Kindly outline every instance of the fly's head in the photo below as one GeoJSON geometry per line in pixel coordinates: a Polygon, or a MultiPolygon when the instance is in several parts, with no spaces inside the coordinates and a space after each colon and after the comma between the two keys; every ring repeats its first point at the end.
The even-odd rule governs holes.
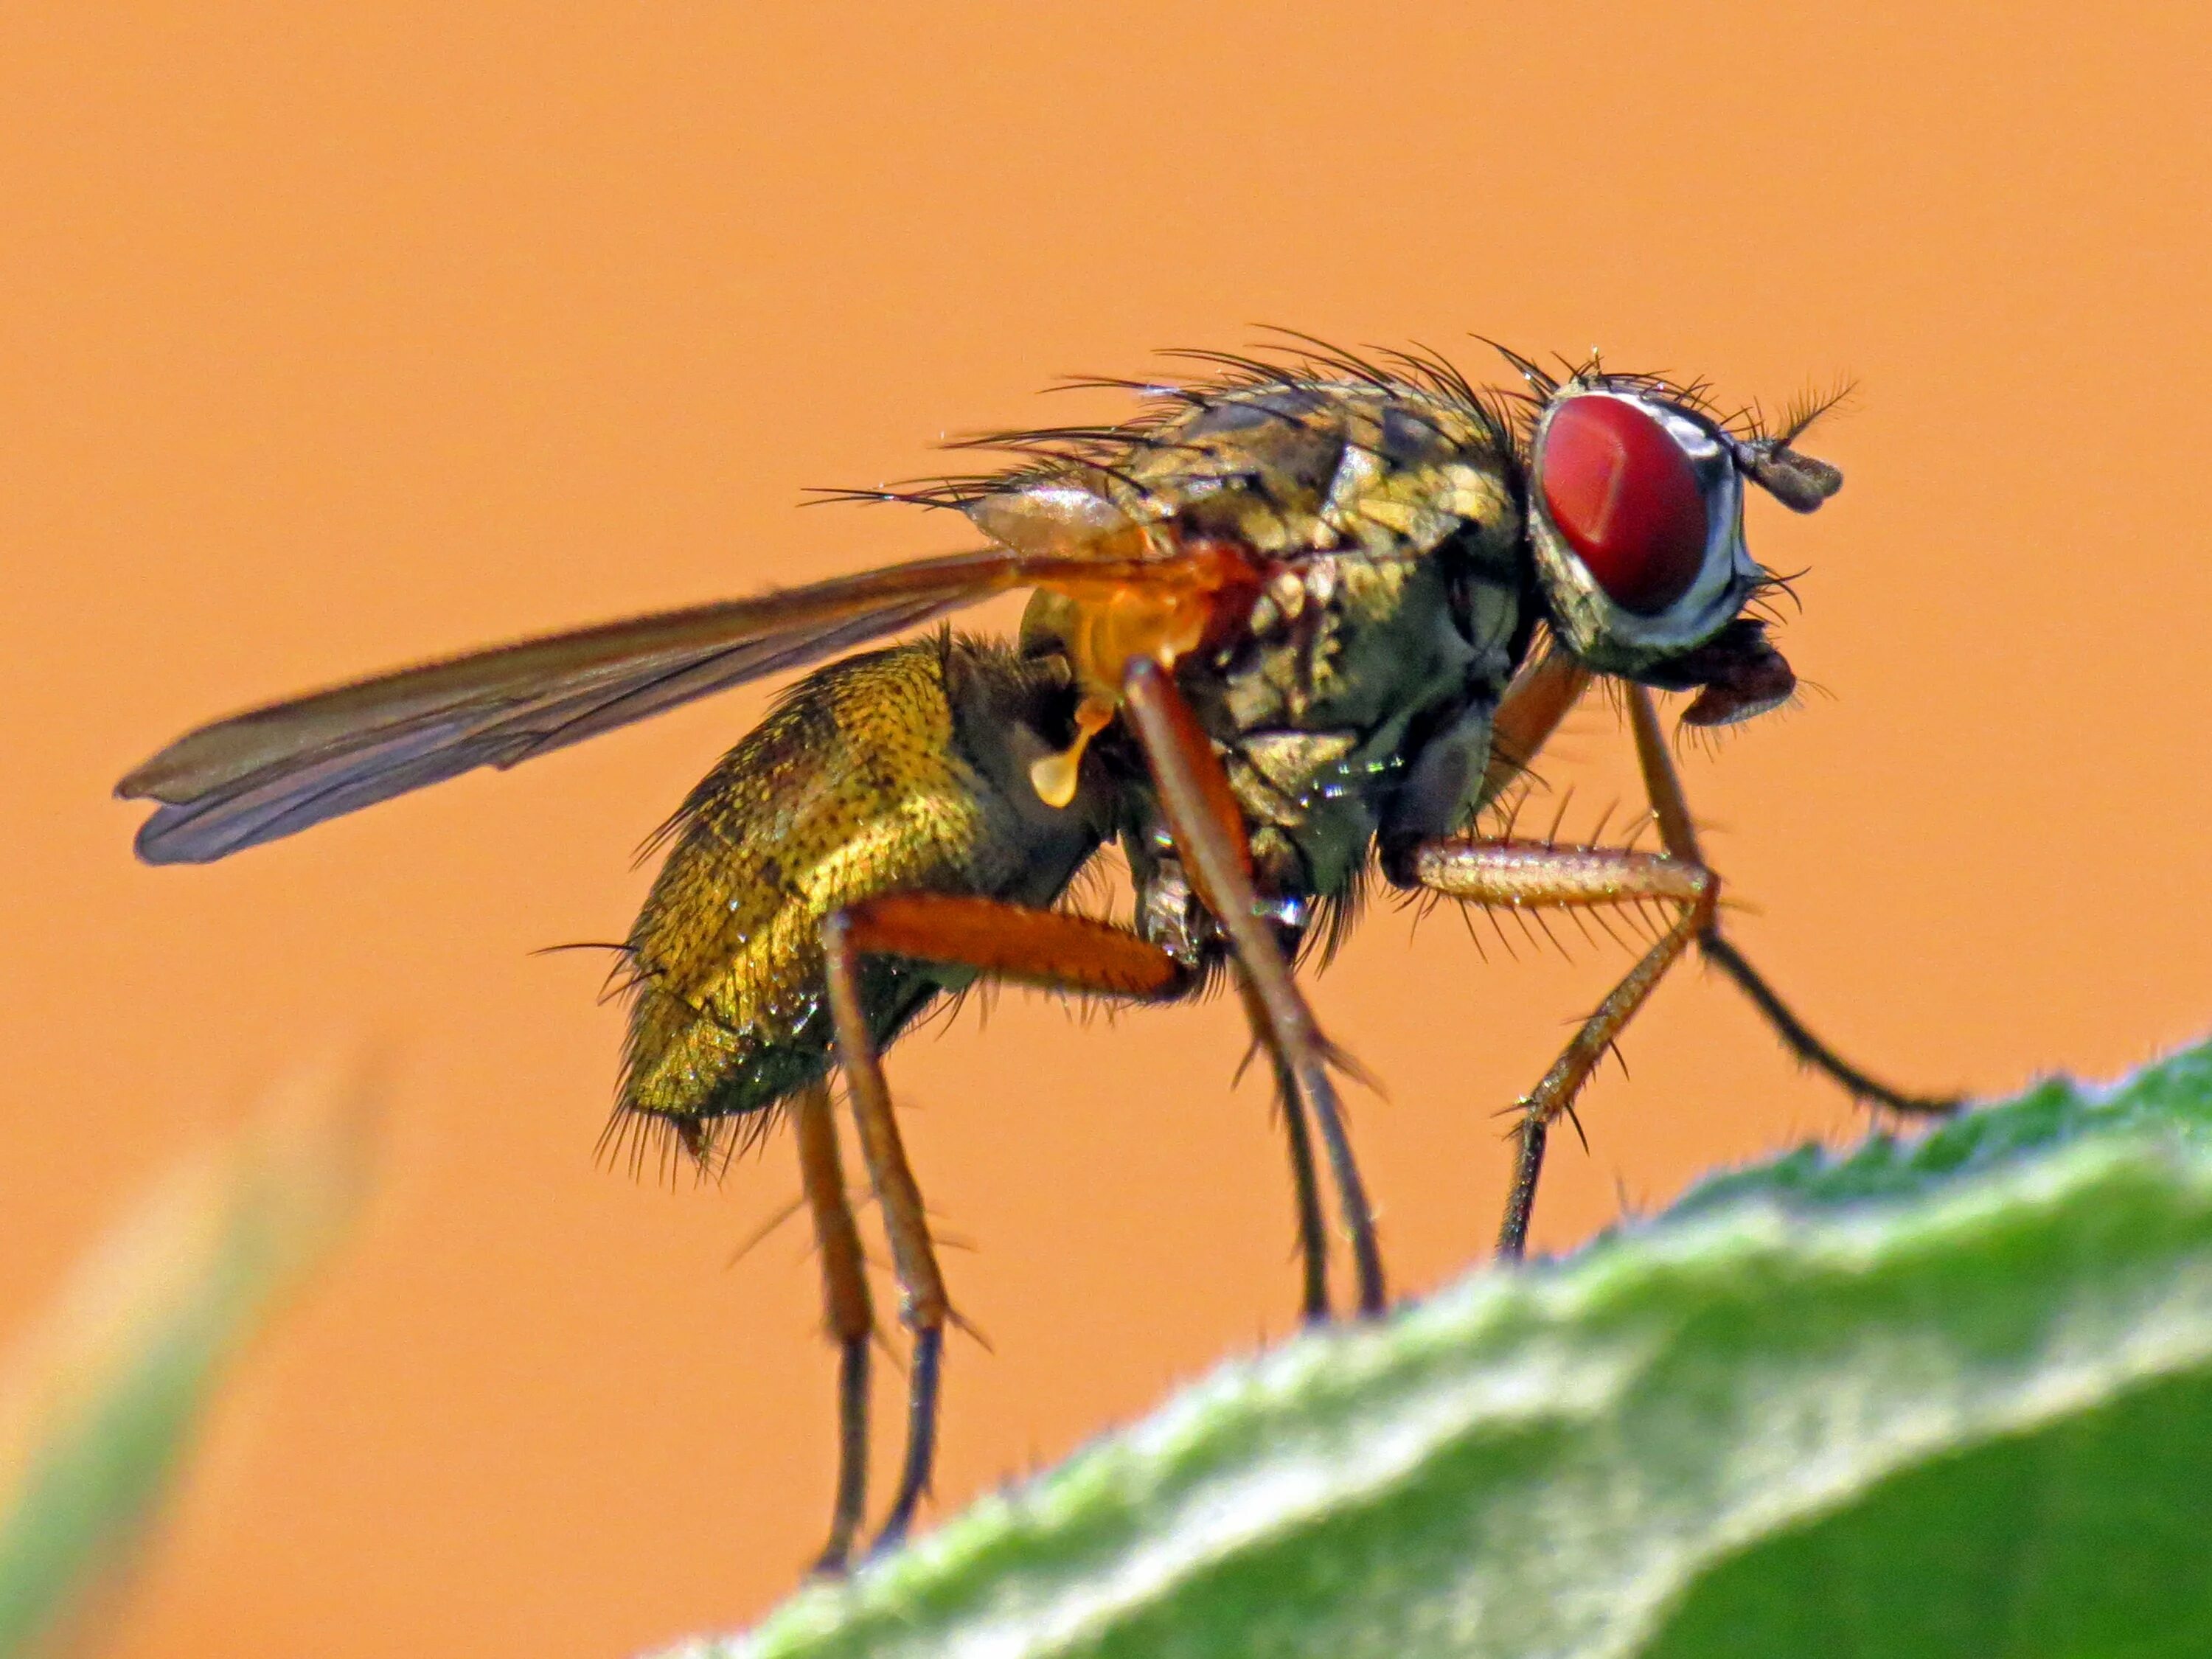
{"type": "Polygon", "coordinates": [[[1766,638],[1766,624],[1745,610],[1775,579],[1752,558],[1742,535],[1745,486],[1756,485],[1798,514],[1814,512],[1842,485],[1841,471],[1792,447],[1813,416],[1794,421],[1782,434],[1740,435],[1705,412],[1696,396],[1647,376],[1610,375],[1590,368],[1557,382],[1516,359],[1537,394],[1527,453],[1528,533],[1539,583],[1557,635],[1592,669],[1664,689],[1697,691],[1683,718],[1687,725],[1719,726],[1750,718],[1789,700],[1796,684],[1790,667],[1766,638]]]}

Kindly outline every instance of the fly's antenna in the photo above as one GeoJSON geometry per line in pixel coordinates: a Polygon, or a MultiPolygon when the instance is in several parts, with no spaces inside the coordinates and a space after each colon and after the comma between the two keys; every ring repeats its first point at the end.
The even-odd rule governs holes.
{"type": "Polygon", "coordinates": [[[1847,410],[1851,406],[1857,390],[1856,381],[1846,376],[1839,376],[1824,390],[1809,390],[1793,398],[1784,410],[1783,428],[1772,435],[1775,443],[1781,448],[1789,449],[1814,425],[1829,415],[1847,410]]]}

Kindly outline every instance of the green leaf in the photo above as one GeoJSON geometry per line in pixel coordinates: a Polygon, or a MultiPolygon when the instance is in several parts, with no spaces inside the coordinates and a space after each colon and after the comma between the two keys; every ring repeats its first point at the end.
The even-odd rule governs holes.
{"type": "Polygon", "coordinates": [[[2087,1135],[2140,1131],[2179,1137],[2197,1146],[2212,1152],[2212,1042],[2145,1068],[2110,1088],[2087,1088],[2069,1079],[2048,1079],[2011,1102],[1960,1115],[1909,1139],[1875,1134],[1842,1158],[1816,1143],[1766,1164],[1710,1178],[1681,1197],[1668,1213],[1675,1218],[1748,1196],[1765,1194],[1799,1206],[1834,1206],[1869,1199],[1908,1197],[1961,1176],[1994,1170],[2087,1135]]]}
{"type": "Polygon", "coordinates": [[[304,1081],[262,1127],[180,1169],[135,1209],[79,1269],[40,1328],[18,1345],[0,1379],[0,1659],[53,1649],[100,1611],[140,1557],[142,1543],[227,1364],[341,1231],[362,1192],[366,1158],[357,1100],[339,1101],[334,1079],[328,1088],[304,1081]]]}
{"type": "Polygon", "coordinates": [[[982,1501],[916,1546],[841,1584],[808,1588],[750,1637],[688,1645],[692,1659],[861,1656],[2117,1656],[2212,1652],[2212,1046],[2099,1091],[2056,1081],[1906,1141],[1878,1137],[1843,1158],[1809,1150],[1705,1183],[1674,1209],[1559,1262],[1476,1273],[1377,1327],[1322,1334],[1219,1371],[1141,1424],[1094,1443],[1042,1479],[982,1501]]]}

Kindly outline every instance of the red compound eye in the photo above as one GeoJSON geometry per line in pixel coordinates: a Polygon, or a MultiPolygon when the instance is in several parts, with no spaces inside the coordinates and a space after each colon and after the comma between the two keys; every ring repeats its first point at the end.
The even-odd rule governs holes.
{"type": "Polygon", "coordinates": [[[1709,535],[1705,498],[1687,456],[1656,420],[1628,401],[1588,394],[1557,407],[1546,427],[1538,469],[1546,506],[1553,522],[1606,594],[1626,610],[1646,616],[1663,612],[1691,588],[1701,569],[1709,535]]]}

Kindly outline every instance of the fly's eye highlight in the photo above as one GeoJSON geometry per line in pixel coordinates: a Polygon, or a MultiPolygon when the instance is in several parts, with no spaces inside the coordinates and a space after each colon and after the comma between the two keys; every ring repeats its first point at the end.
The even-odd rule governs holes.
{"type": "Polygon", "coordinates": [[[1654,417],[1631,402],[1607,396],[1583,396],[1559,405],[1547,426],[1537,467],[1546,508],[1560,533],[1607,595],[1624,609],[1645,617],[1663,613],[1687,593],[1703,568],[1710,528],[1705,492],[1689,459],[1678,443],[1654,417]]]}

